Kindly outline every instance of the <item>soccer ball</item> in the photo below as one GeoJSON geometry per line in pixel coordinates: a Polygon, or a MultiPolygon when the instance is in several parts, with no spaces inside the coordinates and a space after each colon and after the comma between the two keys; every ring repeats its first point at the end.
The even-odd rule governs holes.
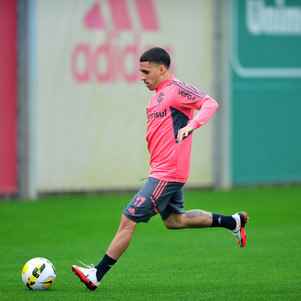
{"type": "Polygon", "coordinates": [[[56,272],[55,268],[52,263],[48,260],[44,258],[38,257],[39,258],[34,258],[28,261],[24,266],[22,272],[22,279],[25,285],[31,290],[47,290],[54,283],[56,276],[56,272]]]}

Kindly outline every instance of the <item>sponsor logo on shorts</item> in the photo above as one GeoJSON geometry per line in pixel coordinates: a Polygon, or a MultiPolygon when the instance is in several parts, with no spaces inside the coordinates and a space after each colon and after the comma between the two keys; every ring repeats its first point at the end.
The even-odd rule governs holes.
{"type": "Polygon", "coordinates": [[[135,213],[135,209],[128,209],[128,210],[134,217],[135,213]]]}

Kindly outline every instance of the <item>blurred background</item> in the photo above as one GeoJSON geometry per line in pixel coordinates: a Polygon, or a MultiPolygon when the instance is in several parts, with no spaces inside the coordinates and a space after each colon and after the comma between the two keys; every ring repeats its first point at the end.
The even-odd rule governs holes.
{"type": "Polygon", "coordinates": [[[140,179],[149,176],[149,158],[146,142],[146,117],[145,110],[152,93],[140,82],[139,57],[147,49],[154,46],[164,47],[172,56],[172,71],[177,78],[198,88],[216,99],[221,107],[209,123],[195,132],[191,162],[191,174],[187,187],[194,188],[215,187],[226,189],[237,186],[301,183],[301,1],[295,0],[166,0],[0,0],[0,199],[12,198],[31,199],[50,193],[124,191],[136,190],[143,185],[140,179]]]}

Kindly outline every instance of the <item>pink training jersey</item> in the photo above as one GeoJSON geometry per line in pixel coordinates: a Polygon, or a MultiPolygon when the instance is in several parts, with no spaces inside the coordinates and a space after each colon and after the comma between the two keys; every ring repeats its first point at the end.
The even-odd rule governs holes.
{"type": "Polygon", "coordinates": [[[189,124],[194,130],[207,123],[219,106],[216,101],[204,93],[195,88],[180,81],[172,76],[158,85],[156,91],[152,96],[146,110],[147,116],[147,137],[148,149],[151,156],[150,160],[151,170],[149,176],[163,181],[186,183],[188,179],[190,168],[190,158],[192,142],[192,135],[185,137],[181,144],[177,143],[177,136],[178,130],[189,124]],[[193,119],[195,109],[199,111],[193,119]]]}

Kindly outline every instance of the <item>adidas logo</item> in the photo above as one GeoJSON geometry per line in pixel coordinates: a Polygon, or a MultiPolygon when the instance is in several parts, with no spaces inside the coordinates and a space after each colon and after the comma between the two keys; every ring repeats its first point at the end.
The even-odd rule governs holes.
{"type": "Polygon", "coordinates": [[[113,28],[115,31],[128,30],[134,30],[134,22],[133,17],[138,17],[142,30],[156,31],[159,30],[159,26],[153,2],[152,0],[134,0],[134,5],[137,15],[133,16],[130,9],[130,5],[129,1],[123,0],[115,1],[117,0],[107,0],[107,2],[95,2],[85,15],[84,20],[85,25],[88,29],[93,30],[105,30],[110,22],[110,19],[105,17],[102,6],[107,5],[107,9],[111,11],[111,16],[110,16],[113,28]]]}
{"type": "Polygon", "coordinates": [[[128,210],[134,217],[135,213],[135,209],[128,209],[128,210]]]}
{"type": "MultiPolygon", "coordinates": [[[[83,19],[82,26],[88,31],[91,43],[79,41],[74,48],[71,59],[71,70],[74,80],[80,83],[98,82],[103,83],[116,82],[122,80],[129,83],[135,83],[140,80],[139,63],[139,58],[142,53],[148,49],[158,45],[148,44],[142,44],[141,37],[146,41],[145,36],[148,33],[160,32],[160,26],[153,0],[105,0],[101,1],[97,1],[90,7],[88,7],[83,19]],[[94,46],[91,40],[99,40],[103,40],[98,45],[94,46]]],[[[168,46],[163,46],[167,51],[173,55],[172,47],[168,46]]]]}

